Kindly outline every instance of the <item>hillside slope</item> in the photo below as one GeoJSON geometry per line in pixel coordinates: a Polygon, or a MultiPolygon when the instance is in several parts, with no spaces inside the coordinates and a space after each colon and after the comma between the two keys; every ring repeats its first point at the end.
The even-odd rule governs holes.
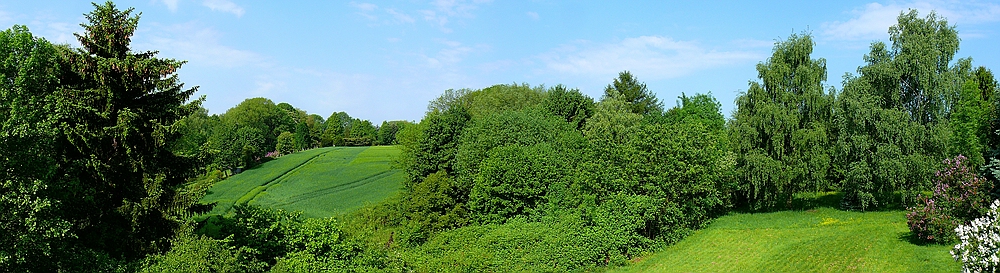
{"type": "Polygon", "coordinates": [[[369,202],[377,202],[400,190],[405,175],[399,170],[392,168],[391,162],[399,153],[398,148],[391,146],[377,146],[373,147],[334,147],[309,150],[281,157],[217,183],[202,200],[203,203],[217,203],[211,213],[217,215],[228,213],[233,205],[245,203],[294,211],[302,211],[305,217],[327,217],[359,207],[369,202]]]}

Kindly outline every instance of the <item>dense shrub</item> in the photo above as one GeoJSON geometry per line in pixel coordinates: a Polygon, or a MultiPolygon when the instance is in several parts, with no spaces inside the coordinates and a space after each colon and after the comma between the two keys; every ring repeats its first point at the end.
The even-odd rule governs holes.
{"type": "Polygon", "coordinates": [[[961,155],[944,161],[945,168],[937,172],[935,176],[935,185],[931,196],[921,195],[916,205],[908,209],[907,222],[912,231],[919,239],[944,243],[951,242],[956,239],[954,231],[956,227],[982,215],[986,212],[989,200],[987,180],[977,176],[969,166],[968,159],[961,155]]]}
{"type": "Polygon", "coordinates": [[[519,215],[527,215],[538,214],[534,211],[545,202],[549,185],[566,184],[563,180],[567,173],[562,158],[550,145],[543,143],[530,146],[508,145],[495,148],[489,151],[487,158],[481,163],[470,196],[469,207],[475,218],[484,223],[502,223],[505,219],[519,215]]]}
{"type": "Polygon", "coordinates": [[[445,171],[439,171],[428,176],[412,186],[411,190],[405,194],[402,203],[402,209],[406,212],[407,228],[406,234],[402,234],[410,243],[417,244],[422,243],[432,234],[447,229],[463,226],[468,223],[468,211],[464,204],[458,203],[454,198],[456,190],[451,178],[445,171]]]}
{"type": "Polygon", "coordinates": [[[218,240],[203,236],[183,235],[173,241],[172,249],[164,254],[150,256],[147,260],[148,265],[141,272],[244,272],[263,272],[265,264],[257,261],[250,257],[251,250],[245,247],[234,247],[230,238],[218,240]]]}
{"type": "Polygon", "coordinates": [[[955,230],[960,241],[952,250],[951,254],[956,260],[961,262],[963,267],[963,272],[995,272],[1000,266],[1000,233],[1000,222],[997,221],[1000,216],[1000,200],[994,200],[985,216],[980,218],[975,219],[970,223],[966,225],[960,225],[955,230]]]}

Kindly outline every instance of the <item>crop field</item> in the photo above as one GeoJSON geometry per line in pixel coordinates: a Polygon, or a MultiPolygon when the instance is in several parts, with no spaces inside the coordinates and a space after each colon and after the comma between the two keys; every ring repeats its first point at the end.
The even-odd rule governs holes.
{"type": "Polygon", "coordinates": [[[951,245],[921,244],[912,242],[903,211],[859,212],[848,212],[826,207],[799,211],[787,211],[768,213],[736,213],[716,219],[709,227],[695,232],[690,236],[677,243],[626,267],[613,269],[608,272],[960,272],[960,263],[953,260],[949,253],[951,245]]]}
{"type": "Polygon", "coordinates": [[[379,201],[400,190],[404,176],[402,172],[391,167],[392,160],[399,154],[399,150],[392,146],[376,146],[372,147],[338,147],[315,149],[284,156],[217,183],[203,200],[204,203],[218,202],[210,214],[219,215],[227,213],[236,204],[246,203],[292,211],[302,211],[305,217],[325,217],[360,207],[366,203],[379,201]]]}

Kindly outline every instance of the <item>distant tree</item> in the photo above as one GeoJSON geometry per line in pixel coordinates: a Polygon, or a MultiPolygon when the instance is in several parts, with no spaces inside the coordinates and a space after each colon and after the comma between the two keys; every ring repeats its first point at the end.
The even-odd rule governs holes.
{"type": "Polygon", "coordinates": [[[398,144],[396,137],[397,133],[410,123],[406,121],[384,121],[378,128],[378,143],[381,145],[393,145],[398,144]]]}
{"type": "Polygon", "coordinates": [[[737,108],[730,127],[730,145],[737,155],[737,177],[740,182],[740,194],[753,208],[767,208],[790,205],[793,194],[805,190],[819,191],[830,187],[829,176],[831,159],[828,123],[832,116],[832,95],[825,93],[823,84],[827,75],[825,59],[811,59],[814,43],[809,34],[797,35],[793,34],[785,41],[777,43],[769,60],[756,66],[761,82],[751,82],[748,90],[736,99],[737,108]]]}
{"type": "Polygon", "coordinates": [[[368,146],[373,144],[377,140],[376,129],[369,120],[354,119],[351,124],[349,134],[345,138],[345,145],[352,146],[368,146]]]}
{"type": "Polygon", "coordinates": [[[324,132],[326,127],[325,120],[320,116],[316,114],[311,114],[306,117],[306,123],[309,129],[310,142],[309,146],[314,147],[322,147],[322,141],[324,132]]]}
{"type": "Polygon", "coordinates": [[[280,108],[269,99],[263,98],[250,98],[245,100],[236,106],[226,111],[221,118],[223,123],[230,128],[252,127],[262,134],[264,141],[259,148],[262,151],[273,151],[276,143],[276,139],[279,134],[286,131],[291,132],[295,131],[296,124],[289,113],[280,108]]]}
{"type": "Polygon", "coordinates": [[[295,128],[294,139],[294,146],[296,150],[301,150],[306,149],[310,147],[311,141],[310,131],[307,123],[303,121],[296,124],[295,128]]]}
{"type": "Polygon", "coordinates": [[[343,139],[347,136],[349,136],[349,130],[351,123],[353,120],[346,112],[334,112],[326,121],[326,127],[324,131],[322,139],[324,146],[343,146],[344,142],[343,139]]]}
{"type": "Polygon", "coordinates": [[[605,89],[604,96],[602,100],[613,97],[617,98],[628,105],[629,110],[633,113],[643,115],[663,113],[663,106],[651,91],[648,90],[645,84],[640,82],[628,71],[624,71],[619,73],[618,77],[609,85],[605,89]]]}
{"type": "Polygon", "coordinates": [[[594,103],[593,99],[583,94],[577,89],[568,89],[562,85],[557,85],[547,90],[547,95],[543,103],[545,108],[554,115],[562,117],[568,122],[572,124],[579,130],[583,130],[586,120],[593,115],[594,107],[594,103]]]}
{"type": "Polygon", "coordinates": [[[279,136],[277,140],[276,151],[278,151],[281,155],[285,155],[289,154],[294,153],[296,146],[294,142],[295,138],[294,134],[287,132],[282,132],[279,136]]]}

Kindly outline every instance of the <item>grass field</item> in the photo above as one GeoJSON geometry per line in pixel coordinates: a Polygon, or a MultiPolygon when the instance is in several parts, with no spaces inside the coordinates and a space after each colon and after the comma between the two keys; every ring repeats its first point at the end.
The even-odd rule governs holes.
{"type": "Polygon", "coordinates": [[[678,243],[626,267],[612,269],[608,272],[959,272],[960,264],[949,255],[950,245],[924,245],[912,242],[903,211],[863,212],[848,212],[826,207],[819,207],[800,211],[787,211],[768,213],[736,213],[716,219],[709,227],[698,231],[678,243]]]}
{"type": "Polygon", "coordinates": [[[404,176],[402,172],[391,167],[391,162],[400,152],[395,146],[376,146],[374,147],[338,147],[315,149],[284,156],[215,184],[202,202],[207,203],[218,202],[210,214],[219,215],[227,213],[235,204],[246,203],[294,211],[302,211],[305,217],[327,217],[362,206],[367,202],[377,202],[400,190],[404,176]]]}

